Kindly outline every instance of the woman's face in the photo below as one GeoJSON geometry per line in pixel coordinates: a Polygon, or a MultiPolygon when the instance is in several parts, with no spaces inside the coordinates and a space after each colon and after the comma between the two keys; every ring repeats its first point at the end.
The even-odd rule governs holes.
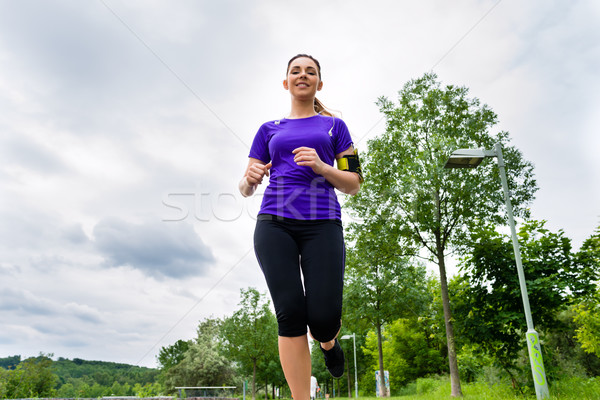
{"type": "Polygon", "coordinates": [[[304,99],[309,100],[314,99],[317,91],[321,90],[323,84],[319,77],[319,73],[318,68],[315,62],[309,58],[301,57],[292,61],[287,72],[287,77],[283,84],[285,89],[290,91],[292,96],[302,100],[304,99]]]}

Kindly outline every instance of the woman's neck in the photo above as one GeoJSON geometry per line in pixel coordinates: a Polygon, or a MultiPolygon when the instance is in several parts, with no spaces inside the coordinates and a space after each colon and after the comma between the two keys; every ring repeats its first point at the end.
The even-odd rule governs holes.
{"type": "Polygon", "coordinates": [[[314,100],[309,101],[311,102],[306,102],[292,101],[292,105],[291,110],[287,118],[292,119],[297,119],[310,117],[316,115],[317,113],[314,108],[314,100]]]}

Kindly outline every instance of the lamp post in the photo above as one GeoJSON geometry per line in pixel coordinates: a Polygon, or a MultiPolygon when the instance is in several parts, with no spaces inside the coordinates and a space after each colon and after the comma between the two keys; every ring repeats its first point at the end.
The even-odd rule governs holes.
{"type": "Polygon", "coordinates": [[[534,328],[523,268],[520,253],[519,243],[518,243],[513,213],[507,181],[501,145],[497,143],[492,150],[468,149],[460,149],[453,152],[444,166],[446,168],[475,168],[487,157],[496,157],[498,161],[499,172],[502,183],[510,228],[521,293],[528,330],[526,336],[533,379],[535,387],[537,399],[543,399],[549,397],[549,391],[542,357],[541,348],[538,335],[534,328]]]}
{"type": "Polygon", "coordinates": [[[350,334],[352,335],[345,335],[340,338],[344,340],[352,338],[353,340],[354,359],[355,379],[355,398],[358,398],[358,391],[357,370],[357,365],[356,350],[355,333],[350,334]]]}

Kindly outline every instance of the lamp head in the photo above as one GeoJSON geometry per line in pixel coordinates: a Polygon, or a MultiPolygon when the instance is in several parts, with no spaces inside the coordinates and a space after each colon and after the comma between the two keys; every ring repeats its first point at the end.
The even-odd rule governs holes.
{"type": "Polygon", "coordinates": [[[443,168],[473,168],[477,167],[488,154],[483,150],[479,149],[458,149],[452,153],[443,168]]]}

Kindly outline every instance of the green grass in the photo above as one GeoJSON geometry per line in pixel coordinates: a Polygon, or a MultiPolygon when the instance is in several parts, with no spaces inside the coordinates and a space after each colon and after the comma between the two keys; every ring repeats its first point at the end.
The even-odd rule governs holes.
{"type": "MultiPolygon", "coordinates": [[[[600,400],[600,377],[595,378],[572,378],[567,380],[556,382],[550,388],[550,400],[600,400]]],[[[515,394],[511,387],[507,385],[496,385],[492,386],[482,383],[462,383],[463,400],[513,400],[517,399],[530,400],[536,400],[535,393],[530,393],[525,396],[515,394]]],[[[450,400],[450,385],[449,381],[430,379],[418,380],[411,390],[417,393],[392,397],[388,400],[450,400]]],[[[373,397],[360,397],[359,400],[381,400],[381,399],[373,397]]]]}

